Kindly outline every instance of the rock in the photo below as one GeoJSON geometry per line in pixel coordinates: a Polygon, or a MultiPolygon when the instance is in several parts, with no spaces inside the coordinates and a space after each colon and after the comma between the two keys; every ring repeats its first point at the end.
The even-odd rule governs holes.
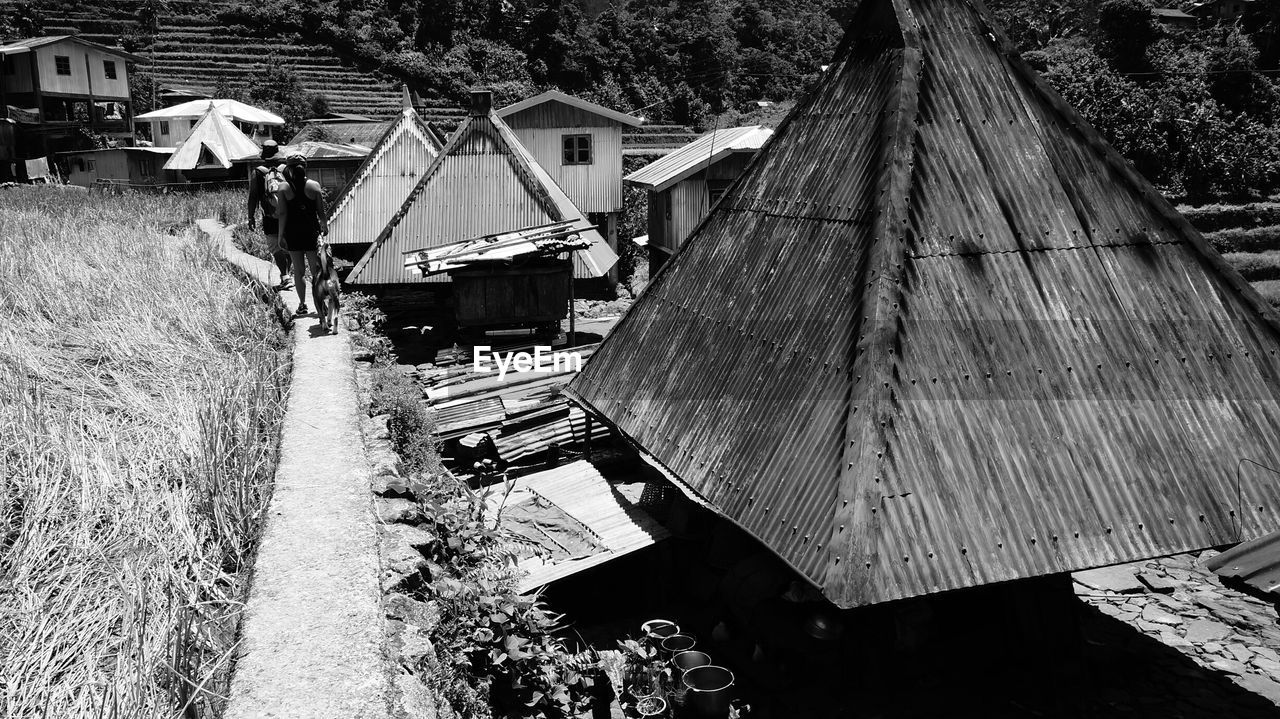
{"type": "Polygon", "coordinates": [[[434,694],[422,681],[412,674],[407,672],[402,672],[395,675],[394,682],[398,695],[399,705],[405,716],[415,719],[440,719],[448,715],[441,711],[434,694]]]}
{"type": "Polygon", "coordinates": [[[1280,705],[1280,682],[1257,674],[1247,674],[1237,678],[1236,682],[1243,688],[1254,694],[1261,696],[1280,705]]]}
{"type": "Polygon", "coordinates": [[[1195,646],[1191,642],[1179,636],[1170,629],[1167,628],[1161,632],[1159,638],[1161,642],[1168,646],[1176,648],[1182,648],[1195,646]]]}
{"type": "Polygon", "coordinates": [[[1197,562],[1199,565],[1203,565],[1207,560],[1220,554],[1219,551],[1212,549],[1208,549],[1198,553],[1197,562]]]}
{"type": "Polygon", "coordinates": [[[373,439],[380,439],[384,440],[389,439],[390,435],[389,429],[390,415],[382,414],[365,420],[365,432],[367,437],[373,439]]]}
{"type": "Polygon", "coordinates": [[[1245,647],[1241,645],[1233,643],[1228,643],[1224,645],[1228,653],[1237,661],[1243,663],[1249,663],[1253,656],[1252,652],[1245,647]]]}
{"type": "Polygon", "coordinates": [[[416,527],[402,524],[378,526],[383,568],[381,580],[384,591],[413,586],[425,580],[427,563],[420,549],[436,539],[433,534],[416,527]]]}
{"type": "Polygon", "coordinates": [[[1196,644],[1202,644],[1223,639],[1230,635],[1231,631],[1229,627],[1219,622],[1206,619],[1197,619],[1187,623],[1185,638],[1196,644]]]}
{"type": "Polygon", "coordinates": [[[1255,655],[1251,657],[1253,666],[1269,676],[1280,681],[1280,663],[1264,657],[1255,655]]]}
{"type": "Polygon", "coordinates": [[[1157,635],[1166,629],[1166,625],[1154,623],[1141,618],[1139,618],[1135,621],[1138,628],[1147,633],[1157,635]]]}
{"type": "Polygon", "coordinates": [[[1107,616],[1116,617],[1124,613],[1124,610],[1117,606],[1106,602],[1101,602],[1096,605],[1098,610],[1107,615],[1107,616]]]}
{"type": "Polygon", "coordinates": [[[399,523],[416,524],[422,522],[423,516],[421,508],[416,501],[397,497],[379,499],[375,501],[375,511],[380,522],[387,524],[399,523]]]}
{"type": "Polygon", "coordinates": [[[1140,572],[1136,575],[1139,581],[1155,592],[1168,594],[1173,592],[1177,585],[1166,577],[1156,572],[1145,571],[1140,572]]]}
{"type": "Polygon", "coordinates": [[[1248,673],[1248,668],[1240,662],[1231,659],[1221,658],[1216,658],[1207,665],[1218,671],[1236,675],[1240,675],[1248,673]]]}
{"type": "Polygon", "coordinates": [[[1128,623],[1132,623],[1136,621],[1140,615],[1138,612],[1130,611],[1125,611],[1115,617],[1119,620],[1128,623]]]}
{"type": "Polygon", "coordinates": [[[1077,582],[1094,590],[1117,593],[1133,593],[1145,591],[1144,585],[1135,577],[1132,565],[1119,565],[1073,573],[1072,578],[1077,582]]]}
{"type": "MultiPolygon", "coordinates": [[[[357,362],[372,362],[374,358],[373,351],[358,347],[353,349],[353,359],[357,362]]],[[[358,324],[354,328],[349,325],[349,330],[354,331],[358,329],[358,324]]]]}
{"type": "Polygon", "coordinates": [[[383,602],[383,609],[386,617],[391,620],[395,620],[421,627],[430,632],[438,621],[439,610],[431,603],[418,600],[401,593],[393,593],[386,596],[383,602]]]}
{"type": "Polygon", "coordinates": [[[1153,604],[1145,607],[1142,612],[1142,619],[1148,622],[1159,624],[1176,626],[1182,623],[1182,619],[1153,604]]]}
{"type": "Polygon", "coordinates": [[[416,370],[420,372],[424,372],[431,371],[435,369],[434,363],[428,362],[427,363],[423,363],[416,366],[416,370]]]}
{"type": "Polygon", "coordinates": [[[1280,654],[1273,650],[1267,647],[1249,645],[1249,648],[1253,653],[1271,661],[1280,663],[1280,654]]]}
{"type": "Polygon", "coordinates": [[[375,494],[385,497],[410,499],[414,498],[407,480],[395,474],[376,474],[373,483],[373,490],[375,494]]]}
{"type": "Polygon", "coordinates": [[[414,666],[434,653],[434,648],[426,632],[422,629],[413,625],[406,626],[400,637],[400,660],[407,665],[414,666]]]}
{"type": "Polygon", "coordinates": [[[1215,654],[1220,654],[1225,651],[1224,646],[1216,642],[1207,642],[1201,647],[1204,652],[1215,654]]]}
{"type": "Polygon", "coordinates": [[[370,454],[370,464],[375,475],[387,474],[400,475],[400,460],[393,450],[388,447],[377,447],[376,444],[370,454]]]}

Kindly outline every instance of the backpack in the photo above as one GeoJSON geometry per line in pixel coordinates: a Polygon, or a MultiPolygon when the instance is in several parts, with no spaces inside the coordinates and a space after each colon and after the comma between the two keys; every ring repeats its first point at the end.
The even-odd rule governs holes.
{"type": "Polygon", "coordinates": [[[284,205],[292,193],[291,188],[284,176],[284,163],[280,163],[270,166],[259,166],[256,170],[262,181],[263,192],[260,198],[260,204],[264,213],[276,218],[282,217],[284,213],[284,205]]]}

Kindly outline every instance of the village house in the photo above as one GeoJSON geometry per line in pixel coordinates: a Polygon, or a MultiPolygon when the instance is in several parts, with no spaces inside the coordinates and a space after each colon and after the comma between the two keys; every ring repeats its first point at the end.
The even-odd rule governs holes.
{"type": "MultiPolygon", "coordinates": [[[[472,106],[468,117],[424,171],[399,209],[395,212],[346,280],[355,286],[428,285],[441,286],[454,280],[449,274],[426,275],[405,269],[405,253],[432,249],[482,237],[564,222],[576,224],[586,217],[493,110],[489,91],[472,92],[472,106]]],[[[501,318],[507,323],[520,325],[520,303],[529,298],[519,289],[528,285],[525,275],[545,268],[523,272],[514,267],[509,273],[493,272],[486,285],[494,293],[486,307],[459,306],[459,313],[472,319],[470,326],[487,325],[487,318],[501,318]]],[[[571,252],[572,260],[564,275],[583,279],[603,277],[618,258],[595,229],[580,232],[590,240],[588,248],[571,252]]]]}
{"type": "Polygon", "coordinates": [[[139,135],[146,135],[154,147],[178,147],[193,133],[194,129],[210,108],[214,108],[244,134],[259,145],[267,139],[273,139],[273,129],[285,125],[284,119],[266,110],[231,99],[197,99],[138,115],[139,135]]]}
{"type": "MultiPolygon", "coordinates": [[[[434,129],[413,109],[406,104],[398,118],[387,124],[348,181],[331,201],[328,240],[335,256],[353,263],[362,256],[402,205],[439,153],[443,145],[434,129]]],[[[298,134],[305,136],[306,129],[298,134]]]]}
{"type": "Polygon", "coordinates": [[[219,182],[239,180],[247,176],[249,166],[260,156],[261,148],[215,106],[209,106],[177,147],[172,150],[172,154],[163,166],[164,171],[179,172],[187,182],[219,182]]]}
{"type": "Polygon", "coordinates": [[[772,130],[757,125],[716,130],[624,177],[626,182],[645,189],[648,195],[648,235],[644,242],[648,248],[650,273],[654,273],[681,245],[684,240],[698,225],[772,134],[772,130]]]}
{"type": "Polygon", "coordinates": [[[15,159],[36,158],[84,146],[88,142],[84,130],[123,144],[132,144],[132,107],[127,63],[143,60],[136,55],[70,35],[61,35],[26,39],[0,46],[0,117],[12,120],[16,125],[7,153],[15,159]]]}
{"type": "MultiPolygon", "coordinates": [[[[552,90],[502,108],[496,114],[513,131],[520,142],[574,204],[597,226],[615,253],[618,248],[618,220],[623,205],[622,186],[623,129],[641,126],[643,119],[552,90]]],[[[610,277],[617,278],[614,270],[610,277]]]]}
{"type": "Polygon", "coordinates": [[[72,151],[59,154],[68,171],[67,180],[70,184],[88,187],[103,183],[127,186],[142,186],[168,184],[183,181],[178,173],[163,168],[174,152],[174,148],[143,147],[123,147],[72,151]]]}
{"type": "Polygon", "coordinates": [[[1190,7],[1188,13],[1196,17],[1220,21],[1235,21],[1254,7],[1255,0],[1206,0],[1190,7]]]}

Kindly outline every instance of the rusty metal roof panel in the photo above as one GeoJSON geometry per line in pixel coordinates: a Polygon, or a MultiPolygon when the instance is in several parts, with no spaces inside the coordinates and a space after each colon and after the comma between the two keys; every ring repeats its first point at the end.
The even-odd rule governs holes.
{"type": "Polygon", "coordinates": [[[978,4],[959,0],[867,0],[822,85],[796,109],[713,212],[657,276],[566,391],[640,446],[692,492],[765,543],[844,607],[1204,548],[1265,531],[1280,519],[1280,484],[1247,475],[1236,493],[1235,469],[1241,457],[1280,467],[1276,315],[1170,206],[1014,54],[978,4]]]}
{"type": "Polygon", "coordinates": [[[644,187],[650,191],[659,192],[735,153],[753,153],[759,150],[772,134],[772,130],[761,126],[744,126],[718,129],[703,135],[687,145],[671,152],[626,176],[624,181],[644,187]]]}
{"type": "MultiPolygon", "coordinates": [[[[493,114],[469,117],[419,179],[347,279],[354,284],[386,284],[448,282],[448,275],[423,277],[416,270],[405,270],[402,252],[433,248],[477,237],[562,221],[578,221],[583,215],[520,144],[508,127],[493,114]]],[[[591,249],[574,253],[575,277],[598,277],[618,259],[595,229],[583,234],[592,241],[591,249]]]]}
{"type": "Polygon", "coordinates": [[[1275,592],[1280,589],[1280,530],[1251,541],[1242,543],[1209,559],[1205,563],[1206,567],[1225,579],[1233,579],[1238,580],[1262,592],[1275,592]]]}
{"type": "Polygon", "coordinates": [[[411,109],[405,109],[398,120],[387,128],[351,179],[333,201],[330,216],[328,241],[332,244],[352,244],[372,242],[399,208],[441,149],[425,122],[411,109]]]}

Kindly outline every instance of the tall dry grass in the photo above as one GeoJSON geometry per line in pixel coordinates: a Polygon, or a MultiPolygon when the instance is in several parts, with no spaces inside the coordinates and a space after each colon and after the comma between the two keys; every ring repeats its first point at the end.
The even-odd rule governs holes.
{"type": "Polygon", "coordinates": [[[227,688],[247,574],[271,485],[288,368],[287,337],[253,292],[235,280],[205,246],[188,233],[170,234],[180,224],[234,202],[235,196],[102,195],[55,188],[0,189],[0,717],[212,717],[220,713],[227,688]]]}

